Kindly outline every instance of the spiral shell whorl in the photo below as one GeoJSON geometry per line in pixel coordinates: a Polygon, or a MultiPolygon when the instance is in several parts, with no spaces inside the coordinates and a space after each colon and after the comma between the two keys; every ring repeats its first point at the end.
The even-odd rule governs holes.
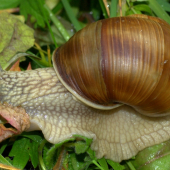
{"type": "Polygon", "coordinates": [[[55,69],[60,78],[67,86],[75,91],[75,97],[78,93],[82,98],[103,106],[111,106],[116,104],[114,103],[123,103],[131,106],[141,113],[150,115],[151,116],[160,116],[161,111],[164,115],[170,110],[170,79],[169,75],[170,65],[170,49],[169,51],[170,41],[168,37],[170,34],[170,26],[165,22],[157,18],[152,17],[148,17],[144,15],[138,15],[131,17],[118,17],[99,21],[91,24],[75,34],[67,43],[54,52],[53,60],[55,69]]]}

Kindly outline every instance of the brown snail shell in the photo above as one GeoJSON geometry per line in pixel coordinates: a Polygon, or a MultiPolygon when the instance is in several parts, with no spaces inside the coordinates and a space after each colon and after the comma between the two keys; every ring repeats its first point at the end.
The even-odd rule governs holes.
{"type": "Polygon", "coordinates": [[[83,29],[75,34],[69,41],[54,52],[53,59],[54,67],[60,80],[66,87],[70,91],[80,100],[93,107],[97,108],[110,109],[117,106],[122,103],[132,106],[136,110],[143,114],[146,114],[150,116],[158,116],[167,115],[170,109],[170,37],[170,25],[160,19],[153,17],[149,17],[145,15],[134,15],[131,17],[117,17],[98,21],[87,26],[83,29]]]}

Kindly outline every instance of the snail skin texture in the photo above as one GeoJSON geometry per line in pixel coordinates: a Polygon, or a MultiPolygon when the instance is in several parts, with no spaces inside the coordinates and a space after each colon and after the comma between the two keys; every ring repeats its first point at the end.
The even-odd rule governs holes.
{"type": "MultiPolygon", "coordinates": [[[[96,50],[88,49],[88,43],[83,39],[81,44],[73,39],[82,34],[85,28],[93,33],[89,33],[89,37],[84,35],[86,40],[96,35],[96,43],[100,43],[102,36],[97,34],[102,29],[92,24],[98,31],[91,30],[91,24],[80,31],[68,41],[73,41],[72,44],[67,43],[57,51],[54,52],[53,61],[57,71],[56,60],[62,65],[58,70],[64,73],[59,78],[66,77],[72,82],[68,85],[66,80],[60,81],[53,68],[46,68],[20,72],[10,72],[6,71],[0,72],[0,101],[9,103],[14,106],[20,106],[24,108],[29,116],[31,125],[28,131],[35,130],[41,130],[48,141],[52,143],[57,143],[70,138],[75,134],[81,135],[93,139],[91,147],[95,151],[98,158],[104,157],[118,162],[135,156],[139,151],[149,146],[155,145],[167,140],[170,138],[170,118],[167,107],[169,100],[169,78],[167,73],[169,69],[169,63],[168,58],[170,55],[168,51],[169,45],[168,37],[169,25],[160,19],[139,15],[131,17],[121,17],[98,21],[96,24],[102,27],[107,27],[106,21],[110,22],[115,21],[117,26],[109,34],[118,36],[115,41],[120,45],[109,51],[104,51],[98,48],[98,54],[96,54],[96,50]],[[106,65],[102,65],[102,69],[107,69],[106,66],[107,65],[112,69],[114,76],[117,68],[120,73],[115,77],[119,79],[110,81],[109,90],[117,81],[121,82],[115,85],[116,89],[119,85],[123,91],[119,94],[125,97],[126,101],[121,105],[114,104],[118,107],[110,110],[110,101],[109,105],[105,102],[104,106],[107,110],[92,108],[93,102],[88,102],[88,97],[86,97],[82,100],[83,95],[78,90],[74,89],[74,80],[72,77],[73,72],[77,72],[76,76],[80,79],[80,71],[88,78],[87,74],[92,75],[90,72],[93,60],[86,71],[78,70],[72,72],[70,67],[66,67],[66,72],[62,69],[67,65],[68,61],[73,62],[71,58],[77,58],[74,53],[85,52],[93,55],[87,58],[92,58],[99,55],[99,53],[103,53],[107,52],[110,57],[112,51],[117,55],[115,60],[107,61],[107,56],[104,60],[106,65]],[[153,88],[157,90],[157,95],[152,99],[152,92],[149,97],[146,88],[151,92],[153,88]],[[141,88],[136,92],[142,96],[141,101],[138,96],[132,97],[133,93],[131,93],[138,88],[141,88]],[[133,36],[140,25],[142,33],[138,32],[139,38],[133,36]],[[61,59],[61,54],[64,58],[65,53],[70,53],[70,58],[61,59]],[[138,61],[139,53],[143,52],[139,61],[145,60],[142,64],[138,61]],[[125,50],[125,46],[129,46],[129,56],[125,50]],[[146,49],[147,45],[151,45],[154,49],[146,49]],[[147,103],[143,104],[143,100],[147,95],[147,103]],[[126,104],[130,101],[137,105],[126,104]],[[125,35],[130,29],[131,35],[125,35]],[[148,60],[145,56],[146,54],[151,57],[148,60]],[[163,89],[159,91],[157,88],[161,86],[163,89]],[[127,72],[129,77],[122,75],[127,72]],[[144,115],[148,110],[149,116],[144,115]],[[160,85],[158,80],[164,81],[160,85]],[[133,89],[130,85],[131,82],[134,86],[133,89]],[[116,67],[111,68],[111,63],[116,67]],[[154,114],[155,107],[158,111],[154,114]],[[128,74],[132,73],[132,79],[128,74]],[[73,84],[73,90],[69,87],[73,84]],[[156,106],[153,104],[156,99],[156,106]],[[134,61],[131,56],[136,58],[134,61]],[[131,64],[128,67],[128,61],[131,64]],[[86,105],[90,103],[91,107],[86,105]],[[155,115],[159,117],[150,117],[155,115]],[[145,37],[147,37],[147,44],[145,38],[145,37]],[[66,88],[62,83],[66,84],[66,88]],[[83,100],[87,104],[83,104],[83,100]],[[164,63],[165,59],[168,62],[164,63]],[[134,82],[137,78],[137,83],[134,82]],[[148,106],[151,102],[151,107],[148,106]],[[146,109],[141,107],[146,106],[146,109]],[[158,112],[162,113],[159,116],[158,112]],[[139,74],[137,69],[139,67],[139,74]],[[166,107],[161,109],[164,105],[166,107]],[[80,44],[81,48],[78,48],[80,44]],[[121,58],[119,55],[123,55],[121,58]],[[160,99],[157,97],[163,97],[160,99]],[[142,114],[136,110],[139,110],[142,114]]],[[[82,77],[83,86],[89,87],[89,92],[95,93],[100,87],[107,91],[102,94],[105,98],[109,98],[108,89],[106,90],[102,78],[98,79],[101,84],[95,83],[93,79],[89,78],[85,83],[82,77]],[[92,89],[94,84],[98,84],[99,88],[92,89]]],[[[107,40],[103,45],[111,49],[110,44],[112,40],[107,40]]],[[[111,78],[110,71],[108,76],[105,71],[102,76],[109,82],[107,78],[111,78]]],[[[101,104],[102,98],[99,97],[100,101],[98,102],[95,101],[94,108],[101,104]]],[[[82,66],[87,59],[80,59],[82,66]]],[[[117,96],[118,91],[113,89],[110,96],[115,92],[117,96]]],[[[77,70],[77,59],[74,64],[77,70]]],[[[99,77],[100,70],[95,77],[99,77]]],[[[107,37],[108,32],[105,32],[105,37],[107,37]]]]}

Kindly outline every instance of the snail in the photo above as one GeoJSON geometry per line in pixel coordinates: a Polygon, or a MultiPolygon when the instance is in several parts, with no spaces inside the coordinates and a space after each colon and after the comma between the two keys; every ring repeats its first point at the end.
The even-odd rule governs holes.
{"type": "Polygon", "coordinates": [[[24,108],[29,117],[31,125],[27,130],[41,130],[48,141],[52,143],[56,143],[69,138],[76,134],[94,139],[91,146],[95,151],[98,158],[104,157],[119,162],[122,160],[128,159],[135,155],[141,150],[149,146],[163,142],[170,138],[170,104],[170,88],[169,71],[170,65],[169,61],[170,53],[169,47],[170,41],[168,36],[170,32],[170,26],[164,21],[155,17],[143,15],[132,15],[134,16],[112,18],[98,21],[87,26],[78,32],[65,44],[54,51],[53,56],[53,62],[54,68],[45,68],[21,72],[16,72],[2,71],[0,74],[0,99],[1,103],[6,102],[13,106],[20,106],[24,108]]]}

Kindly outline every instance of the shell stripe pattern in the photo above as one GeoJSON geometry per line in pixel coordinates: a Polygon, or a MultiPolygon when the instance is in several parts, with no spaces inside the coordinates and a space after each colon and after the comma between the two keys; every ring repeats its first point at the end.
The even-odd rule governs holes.
{"type": "Polygon", "coordinates": [[[90,24],[78,32],[64,45],[57,50],[54,54],[54,61],[56,65],[56,69],[65,83],[79,95],[92,102],[105,106],[109,106],[118,103],[128,104],[141,113],[153,116],[165,115],[169,112],[170,106],[170,37],[170,25],[160,19],[143,15],[135,15],[130,17],[119,17],[97,21],[97,22],[90,24]]]}

